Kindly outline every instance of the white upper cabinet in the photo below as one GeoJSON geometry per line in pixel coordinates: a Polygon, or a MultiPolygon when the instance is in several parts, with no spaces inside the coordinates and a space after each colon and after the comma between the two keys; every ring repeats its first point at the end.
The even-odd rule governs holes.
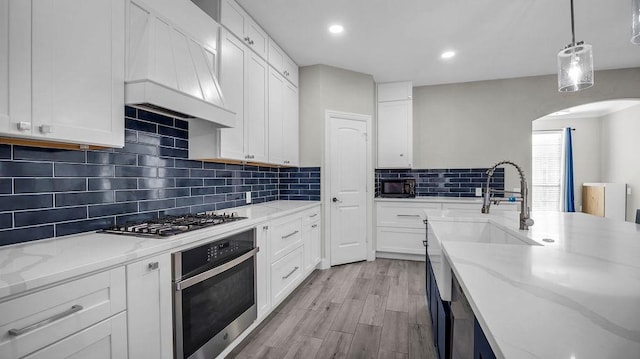
{"type": "Polygon", "coordinates": [[[245,99],[246,103],[245,110],[245,135],[248,160],[254,162],[268,162],[268,134],[267,111],[268,71],[269,69],[266,61],[249,51],[245,68],[245,99]]]}
{"type": "Polygon", "coordinates": [[[377,144],[377,168],[411,168],[413,159],[413,108],[411,96],[411,83],[400,83],[378,84],[378,111],[377,115],[378,119],[377,132],[378,139],[377,144]]]}
{"type": "Polygon", "coordinates": [[[269,64],[275,68],[281,75],[297,87],[298,85],[298,67],[293,60],[289,58],[285,52],[277,45],[273,39],[269,38],[269,47],[268,58],[269,64]]]}
{"type": "Polygon", "coordinates": [[[265,59],[267,59],[268,37],[265,31],[233,0],[221,0],[220,11],[220,23],[235,35],[260,56],[265,59]]]}
{"type": "Polygon", "coordinates": [[[268,66],[265,60],[258,56],[228,31],[222,29],[221,36],[220,71],[219,81],[225,97],[225,101],[229,108],[236,113],[236,126],[232,128],[217,128],[203,121],[190,121],[189,142],[189,156],[193,159],[227,161],[268,162],[268,131],[267,116],[268,66]]]}
{"type": "Polygon", "coordinates": [[[89,145],[122,147],[124,143],[124,94],[125,0],[65,1],[30,1],[10,0],[2,2],[0,14],[0,94],[0,133],[14,137],[89,145]]]}
{"type": "Polygon", "coordinates": [[[377,96],[378,102],[396,101],[411,100],[412,98],[412,82],[395,82],[393,83],[388,83],[378,84],[377,92],[377,96]]]}
{"type": "Polygon", "coordinates": [[[299,95],[298,88],[287,82],[284,89],[284,110],[283,133],[283,139],[284,143],[283,147],[284,157],[284,164],[287,166],[299,166],[299,95]]]}
{"type": "Polygon", "coordinates": [[[299,162],[298,103],[298,89],[294,85],[290,83],[274,68],[270,68],[269,79],[269,162],[273,164],[288,166],[297,166],[299,162]]]}

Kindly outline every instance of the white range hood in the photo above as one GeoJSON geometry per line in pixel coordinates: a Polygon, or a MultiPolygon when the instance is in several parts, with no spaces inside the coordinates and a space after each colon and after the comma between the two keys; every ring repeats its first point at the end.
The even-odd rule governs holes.
{"type": "MultiPolygon", "coordinates": [[[[125,104],[167,114],[169,116],[189,119],[196,118],[211,122],[220,127],[234,127],[236,114],[227,108],[215,73],[217,32],[220,26],[213,20],[206,28],[210,36],[199,35],[199,39],[183,30],[186,26],[179,26],[160,14],[147,3],[135,0],[131,0],[129,4],[127,30],[127,75],[125,83],[125,104]]],[[[195,12],[201,12],[197,6],[183,0],[171,0],[180,5],[174,10],[183,12],[191,9],[195,12]]],[[[167,2],[155,2],[162,8],[167,2]]],[[[193,16],[201,15],[194,12],[193,16]]],[[[171,10],[170,6],[165,11],[171,10]]]]}

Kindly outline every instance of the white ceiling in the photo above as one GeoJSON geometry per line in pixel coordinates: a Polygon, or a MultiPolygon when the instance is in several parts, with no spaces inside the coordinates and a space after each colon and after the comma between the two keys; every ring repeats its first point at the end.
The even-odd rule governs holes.
{"type": "MultiPolygon", "coordinates": [[[[415,86],[551,74],[556,74],[556,54],[571,41],[569,0],[288,0],[237,0],[300,66],[325,64],[373,75],[376,82],[413,80],[415,86]],[[346,28],[341,36],[329,35],[327,27],[333,23],[340,23],[346,28]],[[457,56],[449,61],[440,60],[440,54],[448,49],[456,50],[457,56]]],[[[631,0],[576,0],[574,4],[576,21],[576,40],[593,45],[595,70],[636,67],[640,66],[640,46],[630,44],[631,22],[631,0]]]]}

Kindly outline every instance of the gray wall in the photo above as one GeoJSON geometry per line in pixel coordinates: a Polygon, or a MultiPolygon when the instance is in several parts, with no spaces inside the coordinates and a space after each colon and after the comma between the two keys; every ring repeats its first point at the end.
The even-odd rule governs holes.
{"type": "MultiPolygon", "coordinates": [[[[313,167],[322,166],[322,160],[324,137],[325,110],[333,110],[374,116],[374,97],[375,85],[373,76],[324,65],[314,65],[301,68],[299,77],[300,115],[300,167],[313,167]]],[[[372,134],[371,138],[376,138],[372,134]]]]}
{"type": "Polygon", "coordinates": [[[631,195],[627,196],[627,208],[626,213],[627,221],[634,222],[636,209],[640,209],[640,167],[639,163],[640,145],[640,106],[635,106],[630,108],[602,117],[602,182],[608,182],[627,183],[632,190],[631,195]]]}
{"type": "MultiPolygon", "coordinates": [[[[414,168],[469,168],[486,167],[501,159],[510,159],[521,165],[526,171],[527,179],[531,179],[531,122],[545,115],[566,108],[601,100],[628,98],[640,98],[640,68],[600,71],[595,74],[595,86],[582,92],[561,94],[557,90],[557,80],[555,75],[444,85],[415,87],[413,91],[414,117],[414,168]]],[[[511,188],[519,186],[513,170],[506,170],[506,187],[511,188]]]]}

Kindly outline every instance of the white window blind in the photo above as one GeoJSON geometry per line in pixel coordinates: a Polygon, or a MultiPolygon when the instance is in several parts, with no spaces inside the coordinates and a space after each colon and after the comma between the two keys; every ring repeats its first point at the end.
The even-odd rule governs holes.
{"type": "Polygon", "coordinates": [[[534,130],[532,141],[532,167],[533,172],[532,185],[532,210],[543,210],[556,211],[560,210],[561,197],[562,159],[562,143],[563,135],[562,131],[547,131],[535,132],[534,130]]]}

